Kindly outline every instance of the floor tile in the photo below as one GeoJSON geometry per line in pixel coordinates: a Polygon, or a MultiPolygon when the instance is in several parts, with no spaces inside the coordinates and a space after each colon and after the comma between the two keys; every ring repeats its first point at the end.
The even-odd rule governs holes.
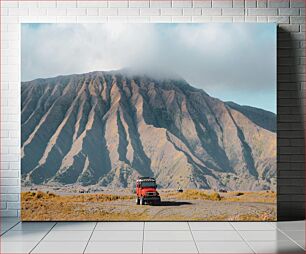
{"type": "Polygon", "coordinates": [[[19,223],[10,230],[17,231],[48,231],[56,224],[53,222],[21,222],[23,223],[19,223]]]}
{"type": "Polygon", "coordinates": [[[0,235],[4,234],[7,230],[8,231],[9,230],[5,228],[1,228],[0,231],[0,235]]]}
{"type": "Polygon", "coordinates": [[[14,222],[1,222],[0,226],[3,227],[12,227],[20,223],[16,221],[14,222]]]}
{"type": "Polygon", "coordinates": [[[96,242],[103,241],[119,241],[117,242],[124,241],[142,241],[143,237],[143,231],[94,231],[90,240],[91,241],[98,241],[96,242]]]}
{"type": "Polygon", "coordinates": [[[252,249],[245,243],[245,242],[242,241],[238,242],[196,242],[198,248],[200,253],[253,253],[252,249]]]}
{"type": "Polygon", "coordinates": [[[1,234],[9,230],[14,227],[14,226],[19,224],[19,222],[3,222],[0,224],[1,234]]]}
{"type": "Polygon", "coordinates": [[[89,242],[87,247],[85,251],[85,253],[96,253],[94,254],[101,253],[142,253],[142,243],[141,241],[137,242],[119,242],[121,241],[116,242],[112,241],[113,242],[89,242]]]}
{"type": "Polygon", "coordinates": [[[268,223],[264,222],[189,222],[189,225],[185,222],[146,222],[145,224],[142,222],[99,222],[96,226],[96,222],[60,222],[47,234],[54,224],[53,222],[30,222],[18,223],[18,219],[14,218],[1,223],[1,230],[10,228],[15,225],[10,231],[1,236],[1,253],[27,253],[35,247],[33,253],[82,253],[92,233],[92,236],[84,253],[141,253],[142,249],[142,240],[144,237],[143,249],[144,253],[197,253],[196,245],[193,241],[194,238],[200,253],[251,253],[252,251],[248,244],[243,241],[239,234],[246,240],[257,253],[305,253],[301,246],[305,248],[305,240],[304,221],[294,222],[273,222],[268,223]],[[36,245],[43,237],[44,238],[37,247],[36,245]],[[141,232],[144,226],[145,226],[145,232],[141,232]],[[192,235],[189,230],[189,226],[192,230],[192,235]],[[91,232],[95,227],[95,232],[91,232]]]}
{"type": "Polygon", "coordinates": [[[99,222],[96,227],[95,230],[119,230],[117,231],[126,230],[143,230],[144,224],[144,222],[99,222]]]}
{"type": "Polygon", "coordinates": [[[192,231],[193,236],[196,242],[197,241],[222,241],[244,241],[236,231],[192,231]]]}
{"type": "Polygon", "coordinates": [[[306,250],[305,241],[306,240],[296,240],[295,242],[302,248],[305,250],[306,250]]]}
{"type": "Polygon", "coordinates": [[[76,242],[80,241],[80,242],[84,241],[88,241],[92,232],[93,231],[75,231],[77,230],[69,231],[53,231],[53,230],[49,232],[43,240],[44,241],[62,242],[66,241],[71,242],[76,242]]]}
{"type": "Polygon", "coordinates": [[[191,253],[197,253],[196,244],[192,241],[179,242],[175,241],[176,242],[144,242],[143,249],[143,253],[191,253]]]}
{"type": "Polygon", "coordinates": [[[83,230],[88,231],[93,230],[96,224],[96,222],[58,222],[54,227],[52,230],[53,231],[71,231],[76,230],[78,231],[83,230]]]}
{"type": "Polygon", "coordinates": [[[193,239],[190,231],[168,231],[162,230],[164,231],[144,231],[144,240],[147,241],[192,241],[193,239]]]}
{"type": "Polygon", "coordinates": [[[282,230],[304,230],[305,232],[305,221],[285,221],[283,222],[279,222],[275,223],[276,227],[282,230]]]}
{"type": "Polygon", "coordinates": [[[36,248],[30,253],[83,253],[85,248],[87,244],[87,242],[46,242],[42,241],[44,242],[40,242],[36,248]]]}
{"type": "Polygon", "coordinates": [[[271,224],[274,229],[277,228],[276,224],[277,226],[277,222],[269,222],[270,224],[270,226],[271,224]]]}
{"type": "Polygon", "coordinates": [[[145,222],[144,230],[188,230],[188,231],[190,230],[187,222],[145,222]]]}
{"type": "Polygon", "coordinates": [[[15,226],[10,224],[6,224],[4,225],[0,225],[1,233],[1,234],[4,233],[9,230],[13,227],[15,226]]]}
{"type": "Polygon", "coordinates": [[[189,222],[189,223],[191,230],[202,230],[206,231],[210,230],[229,231],[233,231],[235,230],[231,225],[229,222],[189,222]]]}
{"type": "Polygon", "coordinates": [[[292,231],[281,231],[286,235],[288,235],[291,239],[296,240],[305,240],[305,231],[300,231],[294,230],[292,231]]]}
{"type": "Polygon", "coordinates": [[[250,241],[252,242],[248,242],[252,248],[255,252],[256,253],[285,253],[289,254],[300,253],[304,253],[304,250],[297,245],[290,241],[266,241],[262,242],[258,241],[259,242],[254,242],[250,241]]]}
{"type": "Polygon", "coordinates": [[[1,236],[1,241],[5,242],[29,242],[40,241],[47,233],[48,232],[32,231],[8,231],[8,232],[1,236]]]}
{"type": "Polygon", "coordinates": [[[231,223],[236,230],[250,230],[248,231],[255,230],[262,230],[260,231],[267,230],[275,230],[275,228],[268,222],[231,222],[231,223]]]}
{"type": "Polygon", "coordinates": [[[28,253],[36,246],[37,242],[36,241],[34,242],[1,242],[1,249],[0,253],[28,253]]]}
{"type": "Polygon", "coordinates": [[[289,236],[291,239],[292,240],[299,244],[301,247],[305,249],[305,231],[291,230],[293,231],[282,231],[285,235],[289,236]]]}
{"type": "Polygon", "coordinates": [[[247,241],[275,241],[290,240],[284,234],[279,231],[275,230],[271,231],[239,231],[239,232],[243,238],[247,241]]]}

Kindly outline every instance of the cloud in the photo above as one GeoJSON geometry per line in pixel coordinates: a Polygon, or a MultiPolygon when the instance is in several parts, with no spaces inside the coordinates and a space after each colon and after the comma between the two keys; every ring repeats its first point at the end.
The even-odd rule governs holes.
{"type": "Polygon", "coordinates": [[[46,77],[55,76],[62,74],[81,73],[96,70],[105,70],[118,69],[129,65],[129,63],[144,61],[147,55],[148,57],[154,46],[154,32],[152,28],[136,25],[132,27],[123,24],[103,25],[91,25],[87,24],[81,25],[44,25],[36,27],[29,25],[22,26],[22,80],[29,80],[40,77],[46,77]],[[153,43],[148,44],[149,40],[153,43]]]}
{"type": "Polygon", "coordinates": [[[161,69],[176,73],[184,78],[194,86],[201,88],[216,97],[226,100],[232,100],[242,104],[247,104],[265,108],[271,111],[275,111],[276,99],[276,29],[274,24],[57,24],[37,25],[23,24],[22,29],[22,80],[30,80],[40,77],[50,77],[63,74],[82,73],[97,70],[109,70],[125,68],[144,69],[161,69]],[[247,99],[246,95],[252,95],[252,98],[247,99]]]}

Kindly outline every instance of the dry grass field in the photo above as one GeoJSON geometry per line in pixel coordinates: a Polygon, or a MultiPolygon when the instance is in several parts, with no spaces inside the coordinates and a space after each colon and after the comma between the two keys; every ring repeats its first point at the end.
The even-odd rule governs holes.
{"type": "Polygon", "coordinates": [[[85,194],[63,195],[38,191],[32,191],[22,192],[21,196],[22,204],[22,220],[27,221],[119,221],[121,220],[134,221],[148,220],[157,221],[167,220],[182,221],[244,221],[272,221],[276,220],[276,193],[271,191],[249,192],[236,192],[218,193],[213,191],[199,190],[187,190],[181,193],[174,191],[160,190],[162,202],[159,206],[148,206],[150,205],[138,206],[135,203],[135,195],[131,194],[127,191],[125,195],[100,194],[85,194]]]}

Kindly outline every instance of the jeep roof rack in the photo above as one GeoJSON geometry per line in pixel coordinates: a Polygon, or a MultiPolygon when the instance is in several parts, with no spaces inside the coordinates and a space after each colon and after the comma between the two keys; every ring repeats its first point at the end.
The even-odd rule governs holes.
{"type": "Polygon", "coordinates": [[[155,178],[151,177],[138,177],[137,181],[155,181],[155,178]]]}

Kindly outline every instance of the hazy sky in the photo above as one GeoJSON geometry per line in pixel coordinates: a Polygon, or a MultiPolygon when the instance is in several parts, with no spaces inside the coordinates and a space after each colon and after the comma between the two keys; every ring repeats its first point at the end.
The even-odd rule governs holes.
{"type": "Polygon", "coordinates": [[[225,101],[233,101],[239,104],[253,106],[276,112],[276,24],[214,24],[209,24],[26,24],[22,24],[21,51],[22,59],[21,74],[23,82],[43,77],[51,77],[64,74],[83,73],[98,70],[112,70],[124,68],[132,68],[136,70],[162,70],[177,74],[194,86],[202,89],[212,96],[216,97],[225,101]]]}

